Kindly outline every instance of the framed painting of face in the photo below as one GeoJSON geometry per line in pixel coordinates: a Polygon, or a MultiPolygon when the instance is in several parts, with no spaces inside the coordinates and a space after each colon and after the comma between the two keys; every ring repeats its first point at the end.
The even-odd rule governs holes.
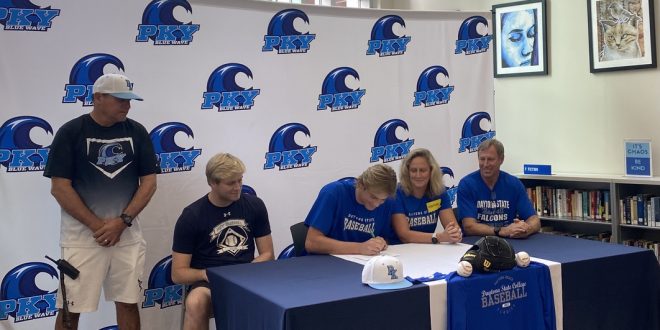
{"type": "Polygon", "coordinates": [[[649,0],[587,0],[589,35],[590,73],[596,73],[606,71],[625,70],[657,67],[655,51],[654,16],[653,1],[649,0]]]}
{"type": "Polygon", "coordinates": [[[492,7],[494,31],[494,76],[498,78],[527,75],[548,75],[547,54],[546,19],[545,0],[532,0],[503,4],[499,4],[492,7]]]}

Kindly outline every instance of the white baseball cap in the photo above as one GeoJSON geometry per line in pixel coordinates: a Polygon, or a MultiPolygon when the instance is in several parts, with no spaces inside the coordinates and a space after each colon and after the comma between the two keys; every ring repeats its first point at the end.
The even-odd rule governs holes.
{"type": "Polygon", "coordinates": [[[398,258],[386,255],[379,255],[370,259],[365,265],[362,272],[362,283],[367,284],[372,288],[384,290],[405,288],[412,286],[412,283],[405,279],[402,264],[398,258]]]}
{"type": "Polygon", "coordinates": [[[108,94],[121,99],[125,99],[143,101],[142,98],[133,92],[133,84],[126,76],[115,73],[111,73],[103,75],[96,80],[93,86],[93,93],[101,93],[108,94]]]}

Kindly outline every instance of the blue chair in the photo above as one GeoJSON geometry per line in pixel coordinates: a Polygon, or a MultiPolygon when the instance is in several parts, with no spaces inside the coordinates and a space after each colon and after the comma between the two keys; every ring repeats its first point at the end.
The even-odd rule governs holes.
{"type": "Polygon", "coordinates": [[[294,244],[291,244],[282,250],[277,259],[279,260],[282,259],[286,259],[291,258],[296,256],[295,253],[295,248],[294,244]]]}

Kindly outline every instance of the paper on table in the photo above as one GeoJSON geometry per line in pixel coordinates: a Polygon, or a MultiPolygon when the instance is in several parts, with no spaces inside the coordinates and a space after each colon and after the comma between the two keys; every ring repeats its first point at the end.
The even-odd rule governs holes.
{"type": "MultiPolygon", "coordinates": [[[[337,257],[364,265],[368,261],[374,256],[363,255],[357,254],[349,254],[347,255],[332,255],[336,257],[337,257]]],[[[400,254],[387,251],[383,251],[378,255],[385,255],[389,256],[398,257],[400,256],[400,254]]]]}

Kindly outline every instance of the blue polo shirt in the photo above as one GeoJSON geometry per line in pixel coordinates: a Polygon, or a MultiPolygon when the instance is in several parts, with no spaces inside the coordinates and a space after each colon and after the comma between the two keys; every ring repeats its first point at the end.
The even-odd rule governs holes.
{"type": "Polygon", "coordinates": [[[475,171],[462,179],[458,185],[457,200],[460,218],[462,219],[467,217],[476,219],[478,223],[482,223],[495,227],[502,227],[511,224],[516,217],[524,221],[536,213],[521,181],[517,178],[501,170],[496,183],[492,190],[488,187],[482,178],[479,171],[475,171]]]}

